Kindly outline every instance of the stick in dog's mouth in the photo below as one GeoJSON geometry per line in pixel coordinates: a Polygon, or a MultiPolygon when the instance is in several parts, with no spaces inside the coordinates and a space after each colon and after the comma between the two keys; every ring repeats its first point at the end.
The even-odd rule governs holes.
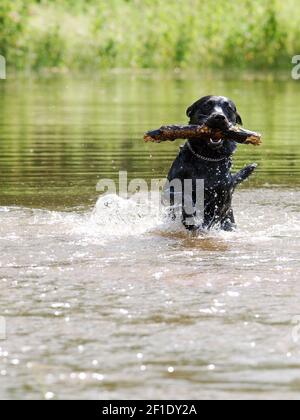
{"type": "Polygon", "coordinates": [[[205,125],[198,125],[178,126],[174,125],[170,126],[162,126],[161,128],[147,132],[144,136],[144,141],[149,142],[155,142],[159,143],[163,141],[174,141],[179,138],[184,139],[198,138],[203,140],[210,141],[211,145],[218,146],[225,140],[235,141],[242,144],[251,144],[258,147],[261,143],[261,134],[240,128],[239,126],[230,126],[230,128],[225,130],[213,129],[205,125]]]}

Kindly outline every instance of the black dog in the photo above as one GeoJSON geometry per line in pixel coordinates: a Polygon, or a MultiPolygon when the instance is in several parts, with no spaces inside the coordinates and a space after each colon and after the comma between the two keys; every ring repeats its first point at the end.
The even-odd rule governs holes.
{"type": "MultiPolygon", "coordinates": [[[[190,230],[210,229],[215,226],[227,231],[233,230],[236,226],[232,207],[232,198],[235,188],[250,176],[257,166],[256,164],[249,165],[236,174],[231,174],[232,156],[237,146],[236,142],[228,140],[212,141],[199,141],[199,139],[190,139],[181,149],[169,172],[168,181],[180,180],[183,186],[186,179],[192,180],[192,197],[188,197],[194,207],[196,202],[196,180],[204,179],[204,215],[200,225],[196,221],[190,211],[186,213],[185,206],[187,193],[183,191],[184,201],[180,211],[183,224],[190,230]]],[[[226,97],[214,96],[208,96],[199,100],[187,109],[187,115],[190,119],[190,124],[206,124],[213,128],[225,129],[234,125],[243,123],[234,103],[226,97]]],[[[171,197],[171,204],[174,204],[174,191],[169,184],[168,192],[171,197]]]]}

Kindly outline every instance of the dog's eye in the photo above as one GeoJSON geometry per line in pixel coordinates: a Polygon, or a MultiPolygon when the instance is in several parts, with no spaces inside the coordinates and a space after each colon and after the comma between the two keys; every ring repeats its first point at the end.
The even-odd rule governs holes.
{"type": "Polygon", "coordinates": [[[233,108],[229,103],[225,103],[224,106],[225,106],[225,110],[229,113],[233,113],[235,112],[233,108]]]}
{"type": "Polygon", "coordinates": [[[235,110],[231,104],[229,103],[225,103],[225,105],[226,109],[231,110],[229,111],[235,112],[235,110]]]}
{"type": "Polygon", "coordinates": [[[211,110],[213,106],[213,102],[209,101],[205,103],[203,107],[205,111],[207,111],[211,110]]]}

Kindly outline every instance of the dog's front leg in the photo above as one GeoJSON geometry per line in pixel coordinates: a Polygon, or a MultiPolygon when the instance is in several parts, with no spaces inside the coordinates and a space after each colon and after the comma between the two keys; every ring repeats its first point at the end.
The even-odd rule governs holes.
{"type": "Polygon", "coordinates": [[[257,167],[258,165],[255,163],[252,164],[247,166],[241,170],[236,174],[233,177],[233,186],[234,188],[238,186],[241,183],[248,179],[257,167]]]}
{"type": "Polygon", "coordinates": [[[183,205],[182,212],[182,218],[181,220],[183,225],[187,230],[191,232],[195,232],[202,228],[202,225],[199,225],[196,220],[196,210],[192,215],[188,213],[187,213],[184,206],[183,205]]]}
{"type": "Polygon", "coordinates": [[[231,208],[226,218],[222,221],[221,225],[221,229],[228,232],[233,231],[235,230],[237,226],[236,227],[235,219],[233,211],[233,209],[231,208]]]}

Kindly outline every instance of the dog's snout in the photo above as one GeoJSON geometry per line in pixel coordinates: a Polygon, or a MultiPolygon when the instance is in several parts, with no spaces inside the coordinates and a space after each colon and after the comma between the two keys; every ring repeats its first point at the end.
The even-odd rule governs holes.
{"type": "Polygon", "coordinates": [[[229,124],[229,122],[227,118],[223,113],[216,112],[212,114],[211,115],[207,120],[206,123],[209,127],[214,128],[224,129],[228,128],[229,124]]]}
{"type": "Polygon", "coordinates": [[[211,118],[212,119],[216,120],[217,121],[225,121],[226,119],[225,115],[220,113],[216,113],[212,115],[211,118]]]}

